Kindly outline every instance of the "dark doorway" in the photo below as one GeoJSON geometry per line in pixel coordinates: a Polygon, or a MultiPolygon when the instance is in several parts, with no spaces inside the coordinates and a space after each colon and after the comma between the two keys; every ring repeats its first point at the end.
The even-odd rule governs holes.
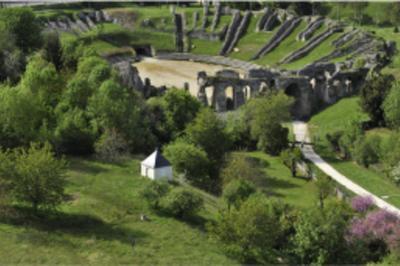
{"type": "Polygon", "coordinates": [[[300,98],[301,94],[300,89],[297,84],[293,83],[286,87],[285,91],[285,94],[294,98],[294,103],[291,109],[291,111],[292,115],[296,117],[297,112],[298,113],[300,106],[300,98]]]}
{"type": "Polygon", "coordinates": [[[150,45],[141,45],[139,46],[133,46],[133,48],[135,51],[137,56],[141,56],[152,57],[152,49],[150,45]]]}

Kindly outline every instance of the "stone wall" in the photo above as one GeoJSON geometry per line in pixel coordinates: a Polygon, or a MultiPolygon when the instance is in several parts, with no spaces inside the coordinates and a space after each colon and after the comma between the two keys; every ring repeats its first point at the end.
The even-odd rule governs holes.
{"type": "Polygon", "coordinates": [[[222,7],[220,3],[218,1],[215,5],[215,8],[213,20],[211,26],[211,31],[215,31],[215,30],[218,25],[220,21],[220,19],[222,12],[222,7]]]}
{"type": "Polygon", "coordinates": [[[202,31],[205,31],[208,25],[209,6],[208,2],[204,2],[203,7],[203,14],[201,28],[202,31]]]}
{"type": "Polygon", "coordinates": [[[260,49],[252,59],[253,60],[257,59],[266,54],[270,52],[278,46],[280,42],[290,35],[295,28],[300,24],[301,20],[301,18],[293,18],[284,22],[276,33],[265,46],[260,49]]]}
{"type": "Polygon", "coordinates": [[[335,28],[331,28],[316,36],[315,36],[311,39],[309,41],[306,45],[295,51],[290,54],[280,61],[280,63],[289,63],[293,61],[297,60],[307,55],[308,54],[316,47],[328,38],[333,34],[335,33],[344,30],[340,27],[333,27],[335,28]]]}
{"type": "Polygon", "coordinates": [[[184,35],[183,37],[184,32],[183,23],[183,19],[181,14],[176,13],[175,15],[174,13],[175,34],[175,41],[176,51],[179,52],[183,52],[184,50],[184,39],[183,41],[184,35]]]}
{"type": "Polygon", "coordinates": [[[228,54],[227,53],[227,52],[236,33],[238,26],[239,26],[242,19],[239,11],[235,11],[232,16],[232,19],[226,34],[225,39],[223,43],[222,47],[219,54],[222,55],[228,54]]]}
{"type": "Polygon", "coordinates": [[[256,32],[258,32],[264,30],[264,27],[268,19],[272,14],[272,13],[271,9],[267,7],[267,8],[264,9],[264,11],[261,16],[256,25],[256,32]]]}
{"type": "Polygon", "coordinates": [[[225,53],[225,54],[229,54],[234,48],[236,44],[237,44],[239,40],[246,32],[249,25],[252,14],[250,11],[246,11],[246,12],[241,20],[241,21],[237,29],[236,30],[234,37],[232,39],[230,44],[225,53]]]}
{"type": "Polygon", "coordinates": [[[297,36],[298,40],[305,41],[306,41],[311,38],[311,37],[315,32],[318,29],[324,24],[324,19],[321,17],[317,17],[317,18],[310,22],[307,26],[305,30],[303,31],[297,36]]]}

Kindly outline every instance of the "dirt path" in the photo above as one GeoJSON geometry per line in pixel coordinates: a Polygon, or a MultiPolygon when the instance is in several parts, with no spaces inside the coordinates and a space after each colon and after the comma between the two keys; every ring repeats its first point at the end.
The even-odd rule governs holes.
{"type": "MultiPolygon", "coordinates": [[[[399,209],[378,197],[355,183],[345,176],[341,174],[325,161],[317,154],[313,150],[312,146],[308,145],[304,145],[301,149],[303,155],[325,173],[331,177],[339,183],[348,189],[359,195],[364,196],[368,196],[372,198],[377,206],[383,209],[385,209],[395,214],[400,217],[400,209],[399,209]]],[[[302,142],[310,142],[310,139],[308,135],[308,124],[300,121],[293,121],[293,129],[295,136],[296,140],[302,142]]]]}
{"type": "MultiPolygon", "coordinates": [[[[154,86],[165,86],[170,87],[183,88],[185,82],[189,82],[189,90],[192,95],[196,96],[197,92],[197,73],[204,70],[207,74],[212,75],[216,72],[223,69],[232,69],[224,66],[207,64],[203,63],[186,61],[164,60],[153,58],[145,58],[141,61],[133,65],[138,69],[140,77],[144,80],[145,78],[149,78],[154,86]]],[[[243,71],[235,69],[237,72],[242,73],[243,71]]]]}

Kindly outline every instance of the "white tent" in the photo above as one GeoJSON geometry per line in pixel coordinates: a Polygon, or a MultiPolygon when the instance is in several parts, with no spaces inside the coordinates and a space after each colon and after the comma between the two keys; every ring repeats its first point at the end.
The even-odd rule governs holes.
{"type": "Polygon", "coordinates": [[[141,175],[149,177],[150,179],[157,180],[172,180],[173,176],[172,171],[172,167],[168,160],[164,157],[162,155],[158,149],[156,149],[153,153],[144,160],[141,163],[141,175]]]}

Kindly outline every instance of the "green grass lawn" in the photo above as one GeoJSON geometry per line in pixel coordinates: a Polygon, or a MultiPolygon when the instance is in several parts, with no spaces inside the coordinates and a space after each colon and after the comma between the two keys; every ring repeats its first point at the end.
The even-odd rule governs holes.
{"type": "MultiPolygon", "coordinates": [[[[60,207],[60,215],[41,222],[26,219],[0,223],[0,264],[13,264],[17,263],[30,264],[121,264],[152,265],[156,264],[185,265],[193,264],[208,265],[230,265],[236,263],[224,255],[217,244],[210,240],[203,230],[201,224],[183,222],[173,218],[159,214],[149,209],[143,199],[139,196],[139,192],[146,183],[151,182],[149,179],[139,176],[139,160],[132,160],[119,164],[107,164],[85,159],[74,158],[69,160],[68,183],[67,192],[71,200],[60,207]],[[147,222],[139,221],[141,212],[145,214],[151,219],[147,222]],[[135,245],[131,246],[134,239],[135,245]]],[[[208,194],[206,198],[206,208],[199,215],[205,219],[213,216],[219,201],[208,194]]]]}
{"type": "MultiPolygon", "coordinates": [[[[331,133],[338,130],[344,130],[353,121],[369,120],[366,114],[362,112],[358,104],[358,97],[352,97],[343,99],[312,117],[309,122],[309,126],[313,141],[316,143],[315,148],[318,153],[336,169],[341,173],[371,192],[379,196],[388,195],[398,195],[389,198],[387,201],[400,208],[400,188],[385,178],[384,174],[371,168],[367,169],[351,161],[344,161],[337,158],[333,152],[329,150],[327,141],[325,137],[327,133],[331,133]]],[[[388,135],[387,130],[375,129],[367,134],[373,134],[388,135]]]]}
{"type": "Polygon", "coordinates": [[[256,159],[260,162],[259,166],[264,173],[266,174],[261,181],[259,188],[272,198],[279,200],[300,208],[307,208],[315,205],[317,201],[317,189],[314,182],[302,177],[292,177],[289,168],[283,165],[280,158],[271,156],[261,152],[246,152],[245,155],[256,159]]]}
{"type": "MultiPolygon", "coordinates": [[[[204,229],[205,222],[214,218],[218,209],[224,206],[223,200],[185,184],[180,184],[202,196],[205,201],[205,207],[192,222],[181,221],[150,209],[140,195],[141,190],[150,180],[139,175],[139,163],[142,158],[135,157],[116,164],[102,163],[96,160],[80,158],[68,158],[67,189],[68,201],[62,204],[57,215],[48,215],[46,219],[20,217],[7,220],[0,220],[0,264],[62,264],[145,264],[149,265],[160,264],[187,265],[197,264],[202,265],[232,265],[237,263],[224,255],[218,243],[210,239],[204,229]],[[151,220],[146,222],[140,221],[140,216],[143,212],[151,220]]],[[[266,175],[262,177],[260,189],[273,198],[289,203],[300,208],[312,207],[316,202],[316,189],[314,183],[301,178],[292,178],[289,169],[284,166],[278,157],[272,157],[260,152],[250,152],[245,155],[255,158],[266,175]]]]}

